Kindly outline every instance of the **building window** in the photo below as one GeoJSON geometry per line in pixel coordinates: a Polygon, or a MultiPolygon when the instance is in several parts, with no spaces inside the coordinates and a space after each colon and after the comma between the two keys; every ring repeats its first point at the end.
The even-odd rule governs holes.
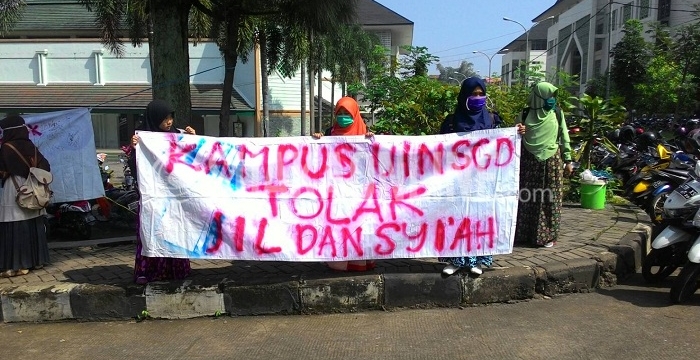
{"type": "Polygon", "coordinates": [[[546,50],[547,50],[547,40],[542,39],[538,39],[536,40],[530,40],[531,46],[531,50],[541,51],[546,50]]]}
{"type": "Polygon", "coordinates": [[[595,60],[594,65],[594,70],[593,68],[594,73],[594,77],[598,77],[601,74],[602,60],[598,59],[599,60],[595,60]]]}
{"type": "Polygon", "coordinates": [[[377,32],[373,32],[373,33],[379,40],[382,46],[383,46],[389,49],[391,48],[391,32],[389,31],[375,31],[377,32]]]}
{"type": "Polygon", "coordinates": [[[598,51],[602,50],[603,46],[603,39],[595,39],[594,51],[598,51]]]}
{"type": "Polygon", "coordinates": [[[649,17],[650,13],[650,0],[640,0],[639,18],[642,19],[649,17]]]}
{"type": "Polygon", "coordinates": [[[624,5],[623,8],[623,20],[622,24],[626,23],[626,22],[632,18],[632,4],[631,2],[629,3],[624,5]]]}
{"type": "Polygon", "coordinates": [[[659,21],[668,19],[670,17],[671,7],[671,1],[669,0],[659,0],[658,7],[658,19],[659,21]]]}
{"type": "Polygon", "coordinates": [[[600,22],[596,24],[596,34],[603,34],[605,29],[604,22],[600,22]]]}
{"type": "Polygon", "coordinates": [[[557,48],[558,40],[556,37],[554,40],[550,40],[548,44],[547,51],[547,55],[550,56],[554,55],[554,52],[555,54],[557,48]]]}
{"type": "Polygon", "coordinates": [[[615,31],[617,27],[617,10],[613,10],[612,15],[612,30],[615,31]]]}

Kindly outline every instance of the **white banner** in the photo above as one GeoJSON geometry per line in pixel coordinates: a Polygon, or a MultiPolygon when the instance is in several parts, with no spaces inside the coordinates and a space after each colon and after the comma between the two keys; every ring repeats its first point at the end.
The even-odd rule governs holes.
{"type": "Polygon", "coordinates": [[[28,115],[22,115],[29,129],[30,138],[50,163],[53,180],[51,187],[54,194],[52,202],[57,203],[92,199],[104,197],[104,189],[97,161],[93,130],[90,112],[87,108],[69,110],[28,115]]]}
{"type": "Polygon", "coordinates": [[[141,231],[144,256],[190,258],[292,261],[332,261],[368,259],[444,257],[511,253],[519,198],[519,157],[521,140],[515,127],[462,134],[426,136],[324,137],[317,141],[309,137],[265,138],[218,138],[178,134],[141,132],[137,153],[138,179],[141,196],[141,231]]]}

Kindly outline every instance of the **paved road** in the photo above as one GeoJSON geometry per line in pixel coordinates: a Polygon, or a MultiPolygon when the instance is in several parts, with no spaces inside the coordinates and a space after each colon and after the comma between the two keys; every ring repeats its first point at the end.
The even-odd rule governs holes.
{"type": "Polygon", "coordinates": [[[524,303],[457,309],[440,309],[311,316],[220,318],[174,321],[36,324],[0,324],[0,340],[3,358],[20,359],[50,358],[54,360],[83,358],[116,359],[200,359],[479,359],[697,359],[700,351],[700,310],[700,294],[696,294],[690,303],[680,306],[668,306],[668,283],[660,288],[648,288],[637,280],[636,284],[601,290],[597,293],[570,295],[555,299],[536,300],[524,303]]]}

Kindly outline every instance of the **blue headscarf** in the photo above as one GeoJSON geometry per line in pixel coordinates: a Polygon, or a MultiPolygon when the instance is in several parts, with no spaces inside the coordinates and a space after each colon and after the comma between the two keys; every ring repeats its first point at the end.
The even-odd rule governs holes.
{"type": "Polygon", "coordinates": [[[487,95],[486,83],[480,78],[476,77],[471,77],[464,80],[461,86],[460,92],[457,99],[457,106],[453,116],[453,132],[466,132],[496,128],[498,117],[492,118],[486,106],[477,111],[473,110],[468,110],[466,106],[467,98],[472,95],[473,90],[478,86],[482,88],[484,97],[487,95]]]}

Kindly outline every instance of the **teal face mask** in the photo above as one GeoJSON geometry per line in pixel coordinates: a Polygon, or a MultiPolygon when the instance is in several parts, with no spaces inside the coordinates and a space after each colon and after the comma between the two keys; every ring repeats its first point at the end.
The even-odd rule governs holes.
{"type": "Polygon", "coordinates": [[[536,96],[543,100],[544,100],[544,104],[542,108],[543,110],[548,111],[553,110],[556,105],[556,99],[555,97],[551,97],[546,99],[536,94],[536,96]]]}
{"type": "Polygon", "coordinates": [[[554,109],[554,108],[556,104],[556,98],[552,97],[545,100],[545,105],[543,106],[544,110],[550,111],[550,110],[554,109]]]}
{"type": "Polygon", "coordinates": [[[349,115],[338,115],[336,119],[337,122],[340,127],[344,128],[350,126],[353,122],[353,118],[349,115]]]}

